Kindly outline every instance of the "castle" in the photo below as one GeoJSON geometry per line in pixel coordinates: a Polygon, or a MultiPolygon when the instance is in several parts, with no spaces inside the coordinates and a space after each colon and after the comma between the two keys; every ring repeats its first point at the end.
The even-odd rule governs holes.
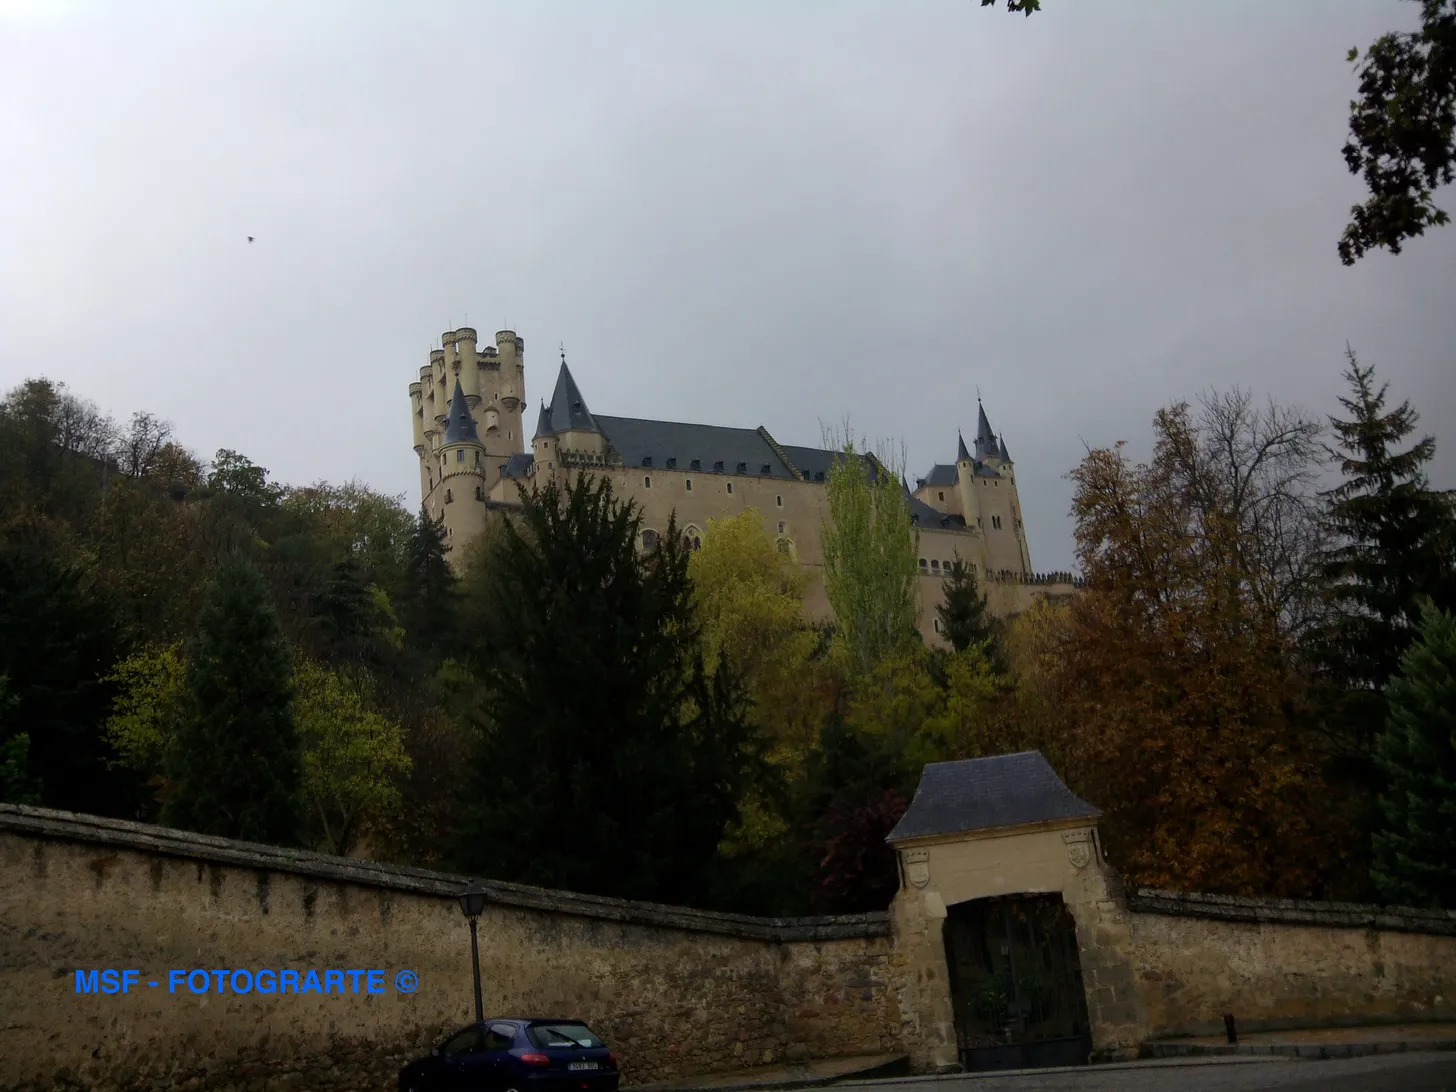
{"type": "MultiPolygon", "coordinates": [[[[823,586],[820,528],[828,514],[825,480],[837,451],[782,444],[764,428],[739,428],[600,415],[590,410],[563,357],[550,403],[542,402],[529,449],[526,442],[524,340],[511,330],[497,331],[494,345],[479,346],[476,330],[464,328],[445,333],[409,391],[425,510],[443,522],[452,561],[458,567],[466,545],[483,531],[492,513],[519,507],[519,487],[582,469],[610,477],[616,492],[638,504],[643,519],[642,546],[650,549],[675,513],[678,529],[694,547],[701,544],[712,519],[755,509],[781,549],[812,573],[806,606],[812,618],[827,618],[831,614],[823,586]]],[[[1032,572],[1013,463],[1003,436],[995,434],[980,403],[972,448],[959,436],[955,462],[936,465],[906,493],[920,543],[920,628],[927,641],[939,644],[936,611],[951,561],[957,556],[974,565],[994,614],[1005,616],[1027,608],[1035,595],[1065,596],[1072,591],[1069,575],[1036,576],[1032,572]]]]}

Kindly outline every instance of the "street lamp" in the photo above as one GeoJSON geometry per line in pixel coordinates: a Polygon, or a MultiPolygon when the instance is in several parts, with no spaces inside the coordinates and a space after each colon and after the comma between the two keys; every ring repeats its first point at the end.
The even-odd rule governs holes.
{"type": "Polygon", "coordinates": [[[487,901],[487,892],[478,884],[472,884],[459,895],[458,900],[462,912],[468,920],[470,927],[474,984],[475,1017],[477,1023],[484,1021],[477,936],[477,921],[487,901]]]}

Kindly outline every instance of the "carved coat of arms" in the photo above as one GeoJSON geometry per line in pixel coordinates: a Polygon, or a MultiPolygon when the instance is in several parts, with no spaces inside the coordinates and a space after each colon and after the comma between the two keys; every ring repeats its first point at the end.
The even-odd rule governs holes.
{"type": "Polygon", "coordinates": [[[1088,830],[1063,833],[1063,839],[1067,846],[1069,862],[1078,870],[1085,868],[1090,863],[1092,856],[1091,836],[1088,830]]]}
{"type": "Polygon", "coordinates": [[[924,888],[928,882],[930,877],[928,861],[928,850],[910,850],[905,852],[904,861],[907,880],[916,888],[924,888]]]}

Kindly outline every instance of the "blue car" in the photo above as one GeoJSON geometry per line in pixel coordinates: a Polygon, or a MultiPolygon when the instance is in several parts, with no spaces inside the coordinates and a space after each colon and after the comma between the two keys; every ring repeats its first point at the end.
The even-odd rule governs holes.
{"type": "Polygon", "coordinates": [[[618,1092],[619,1073],[613,1051],[581,1021],[573,1019],[501,1018],[474,1023],[453,1034],[427,1056],[410,1063],[399,1072],[399,1092],[604,1092],[618,1092]]]}

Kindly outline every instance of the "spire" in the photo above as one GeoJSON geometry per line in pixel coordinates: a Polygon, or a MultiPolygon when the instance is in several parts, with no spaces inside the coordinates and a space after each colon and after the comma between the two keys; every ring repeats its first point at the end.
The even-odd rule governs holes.
{"type": "Polygon", "coordinates": [[[549,423],[553,434],[575,431],[600,433],[599,429],[582,396],[566,364],[563,352],[563,360],[549,409],[549,423]]]}
{"type": "Polygon", "coordinates": [[[983,461],[989,458],[999,457],[999,450],[996,437],[991,428],[983,407],[978,398],[978,419],[977,432],[975,440],[975,453],[977,459],[983,461]]]}
{"type": "Polygon", "coordinates": [[[533,439],[553,435],[550,420],[550,414],[549,409],[543,400],[541,406],[536,431],[533,439]]]}
{"type": "Polygon", "coordinates": [[[999,457],[1002,462],[1010,465],[1012,461],[1005,443],[1003,433],[999,440],[999,457]]]}
{"type": "Polygon", "coordinates": [[[448,418],[442,444],[471,443],[480,443],[478,433],[459,379],[457,378],[451,400],[448,418]]]}
{"type": "Polygon", "coordinates": [[[957,462],[970,461],[971,457],[964,442],[963,436],[958,429],[958,443],[957,462]]]}

